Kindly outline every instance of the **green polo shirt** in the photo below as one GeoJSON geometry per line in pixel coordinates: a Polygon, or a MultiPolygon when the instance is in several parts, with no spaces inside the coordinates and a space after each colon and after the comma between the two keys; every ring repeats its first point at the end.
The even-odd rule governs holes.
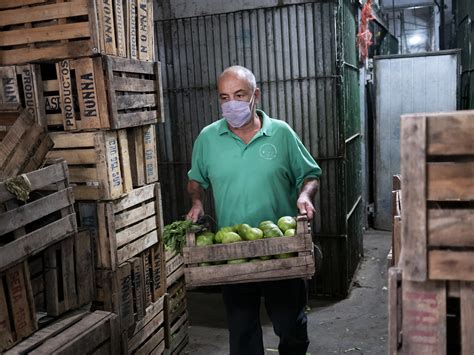
{"type": "Polygon", "coordinates": [[[218,228],[244,222],[256,227],[263,220],[277,221],[281,216],[298,214],[296,203],[299,189],[306,178],[319,178],[321,170],[295,133],[286,122],[270,118],[261,110],[256,110],[262,121],[262,127],[247,145],[228,128],[225,118],[213,123],[203,129],[194,143],[191,169],[188,173],[189,180],[197,181],[205,190],[211,185],[215,203],[218,228]]]}

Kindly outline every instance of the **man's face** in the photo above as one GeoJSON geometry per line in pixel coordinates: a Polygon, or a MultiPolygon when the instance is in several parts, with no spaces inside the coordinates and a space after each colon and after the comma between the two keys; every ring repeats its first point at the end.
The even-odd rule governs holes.
{"type": "MultiPolygon", "coordinates": [[[[218,92],[221,104],[231,100],[244,101],[250,102],[253,93],[248,82],[244,79],[232,73],[228,73],[220,78],[218,85],[218,92]]],[[[258,87],[255,91],[256,99],[257,97],[258,87]]]]}

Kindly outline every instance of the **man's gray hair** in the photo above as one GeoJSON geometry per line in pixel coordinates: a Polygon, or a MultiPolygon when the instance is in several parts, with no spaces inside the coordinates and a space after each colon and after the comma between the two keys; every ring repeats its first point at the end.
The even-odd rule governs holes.
{"type": "Polygon", "coordinates": [[[227,68],[219,75],[218,80],[219,81],[224,75],[232,73],[233,74],[237,76],[242,78],[247,81],[251,90],[254,91],[256,88],[256,79],[254,74],[248,69],[242,66],[238,65],[234,65],[227,68]]]}

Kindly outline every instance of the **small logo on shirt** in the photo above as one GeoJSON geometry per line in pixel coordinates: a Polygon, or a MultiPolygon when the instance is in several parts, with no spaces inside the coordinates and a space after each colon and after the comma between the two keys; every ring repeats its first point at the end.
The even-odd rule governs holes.
{"type": "Polygon", "coordinates": [[[263,159],[270,160],[275,159],[277,155],[277,149],[274,144],[269,143],[265,143],[267,144],[263,144],[260,148],[260,155],[263,159]]]}

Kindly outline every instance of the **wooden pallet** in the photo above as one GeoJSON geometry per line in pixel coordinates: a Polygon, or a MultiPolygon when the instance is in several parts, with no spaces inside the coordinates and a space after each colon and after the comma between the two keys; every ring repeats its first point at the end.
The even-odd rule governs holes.
{"type": "Polygon", "coordinates": [[[120,354],[120,337],[118,319],[116,315],[108,312],[98,311],[92,313],[79,310],[70,313],[52,324],[38,331],[28,338],[5,353],[5,355],[26,354],[68,354],[72,355],[77,354],[120,354]]]}
{"type": "Polygon", "coordinates": [[[94,285],[93,280],[93,261],[91,243],[91,235],[89,231],[83,230],[59,242],[48,248],[43,252],[28,259],[28,261],[35,304],[37,312],[43,312],[49,316],[58,316],[68,311],[88,303],[92,302],[94,285]]]}
{"type": "Polygon", "coordinates": [[[17,200],[15,195],[8,191],[5,182],[0,182],[0,235],[2,242],[0,246],[0,271],[15,265],[29,257],[36,254],[70,235],[77,232],[76,216],[74,210],[74,196],[68,182],[68,172],[66,163],[62,162],[48,167],[25,174],[31,186],[31,191],[28,201],[24,204],[17,200]]]}
{"type": "Polygon", "coordinates": [[[474,283],[462,281],[431,281],[419,282],[406,280],[401,268],[390,268],[388,284],[389,292],[389,355],[406,354],[423,354],[446,355],[454,353],[469,355],[474,353],[474,340],[472,336],[474,332],[474,283]],[[450,305],[455,305],[454,311],[450,310],[450,305]],[[456,329],[461,333],[456,335],[456,329]]]}
{"type": "Polygon", "coordinates": [[[187,245],[183,250],[185,269],[186,287],[192,287],[250,282],[276,280],[295,278],[311,278],[315,272],[315,264],[312,239],[306,217],[299,216],[297,224],[297,235],[293,237],[269,238],[252,241],[245,241],[228,244],[219,244],[208,246],[196,246],[196,239],[194,233],[187,232],[187,245]],[[297,253],[297,256],[284,259],[274,259],[237,264],[227,264],[207,266],[197,266],[203,262],[216,262],[234,259],[276,255],[286,253],[297,253]]]}
{"type": "Polygon", "coordinates": [[[184,278],[183,277],[167,290],[165,297],[165,318],[164,322],[165,330],[165,340],[166,348],[173,352],[181,343],[186,336],[187,338],[188,318],[186,292],[184,278]]]}
{"type": "Polygon", "coordinates": [[[46,155],[47,163],[54,162],[58,159],[63,159],[68,163],[71,184],[73,187],[76,200],[109,200],[116,199],[125,195],[132,190],[127,137],[125,130],[117,131],[102,131],[77,133],[61,132],[49,133],[55,147],[46,155]]]}
{"type": "Polygon", "coordinates": [[[156,129],[155,125],[148,125],[146,126],[136,127],[127,129],[128,136],[132,182],[134,187],[138,187],[157,182],[158,180],[158,164],[156,142],[156,129]]]}
{"type": "Polygon", "coordinates": [[[401,127],[401,153],[402,191],[403,206],[402,213],[402,253],[400,261],[405,273],[404,278],[412,281],[439,280],[459,280],[474,281],[474,209],[472,203],[474,199],[474,110],[451,113],[408,115],[402,116],[401,127]]]}
{"type": "Polygon", "coordinates": [[[184,274],[184,260],[182,256],[178,253],[170,251],[165,251],[166,261],[166,270],[167,278],[166,282],[167,288],[171,287],[174,283],[178,281],[184,274]]]}
{"type": "Polygon", "coordinates": [[[147,61],[152,61],[154,56],[153,19],[153,8],[151,0],[132,0],[124,2],[120,1],[100,0],[78,0],[67,2],[60,0],[20,0],[16,1],[4,0],[0,4],[0,65],[8,65],[50,60],[84,57],[88,57],[99,53],[134,58],[147,61]]]}
{"type": "Polygon", "coordinates": [[[25,261],[20,263],[0,273],[0,352],[10,348],[16,343],[27,337],[35,331],[38,326],[35,314],[36,312],[33,297],[28,267],[25,261]]]}
{"type": "Polygon", "coordinates": [[[80,225],[97,231],[96,242],[96,268],[115,270],[118,265],[136,256],[145,250],[158,243],[163,227],[160,184],[152,184],[133,190],[126,196],[115,201],[91,203],[78,203],[78,209],[80,225]]]}
{"type": "Polygon", "coordinates": [[[165,348],[164,333],[164,329],[163,325],[164,321],[164,296],[163,296],[148,307],[145,314],[144,318],[138,322],[124,334],[128,350],[128,354],[162,354],[165,348]]]}
{"type": "Polygon", "coordinates": [[[4,110],[0,111],[0,125],[5,127],[5,135],[0,140],[0,181],[20,174],[30,172],[39,168],[42,164],[48,150],[52,147],[53,143],[43,128],[36,124],[32,116],[25,110],[18,107],[11,110],[4,110]]]}

